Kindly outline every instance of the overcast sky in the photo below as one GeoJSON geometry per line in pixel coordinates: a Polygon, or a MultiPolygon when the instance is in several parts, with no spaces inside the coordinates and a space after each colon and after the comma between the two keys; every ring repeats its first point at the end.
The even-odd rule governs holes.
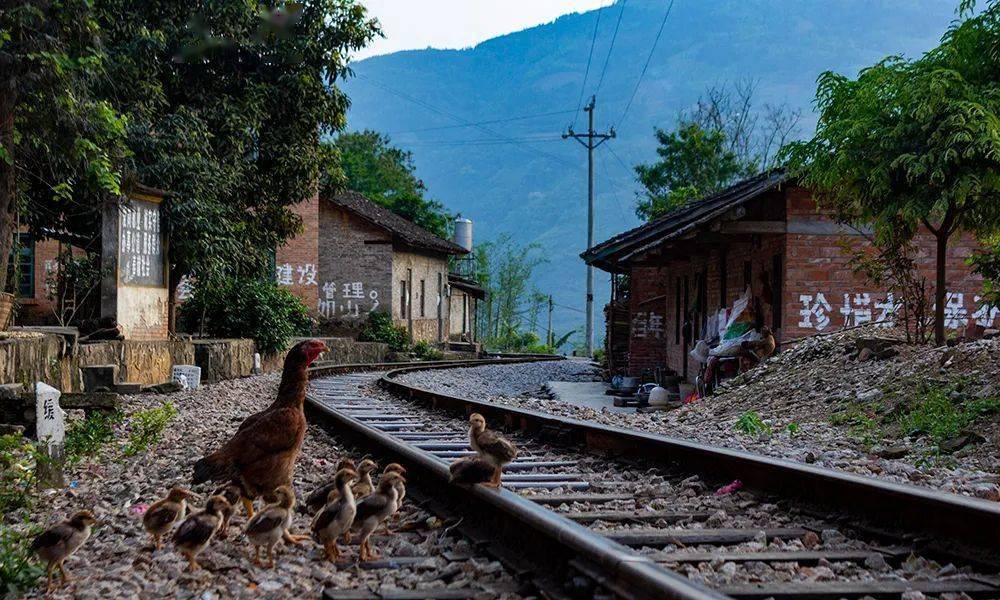
{"type": "Polygon", "coordinates": [[[613,0],[364,0],[363,4],[381,23],[385,38],[376,39],[371,45],[355,55],[355,60],[405,49],[442,48],[464,48],[494,37],[551,21],[563,14],[587,11],[602,6],[611,4],[613,0]]]}

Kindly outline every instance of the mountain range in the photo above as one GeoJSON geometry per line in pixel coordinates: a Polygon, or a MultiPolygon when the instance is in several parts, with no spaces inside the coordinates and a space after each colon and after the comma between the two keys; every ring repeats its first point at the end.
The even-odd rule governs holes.
{"type": "MultiPolygon", "coordinates": [[[[933,0],[667,0],[621,0],[600,10],[565,15],[554,21],[457,50],[423,49],[376,56],[353,64],[355,75],[341,84],[350,98],[349,129],[372,129],[388,134],[394,144],[413,152],[418,173],[433,197],[474,222],[476,242],[507,233],[520,243],[538,243],[549,261],[536,271],[535,288],[554,297],[557,334],[583,325],[585,268],[578,254],[586,248],[586,149],[560,136],[571,126],[578,132],[586,130],[586,115],[579,107],[592,95],[596,96],[595,128],[602,132],[613,126],[617,136],[595,152],[595,243],[640,223],[633,212],[638,187],[631,166],[655,159],[654,127],[672,128],[681,110],[690,109],[707,88],[749,78],[756,81],[756,103],[786,104],[803,112],[798,134],[808,136],[817,122],[812,106],[818,74],[828,69],[851,76],[891,53],[914,57],[934,46],[955,15],[957,1],[933,0]],[[662,22],[662,34],[651,52],[662,22]]],[[[610,292],[607,274],[597,272],[597,321],[610,292]]]]}

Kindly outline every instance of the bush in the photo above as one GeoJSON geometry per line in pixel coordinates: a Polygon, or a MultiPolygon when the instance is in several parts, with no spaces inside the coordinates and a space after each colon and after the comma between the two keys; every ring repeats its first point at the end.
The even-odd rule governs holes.
{"type": "Polygon", "coordinates": [[[443,352],[439,349],[428,342],[422,340],[414,344],[413,351],[417,358],[423,360],[432,361],[441,360],[443,357],[443,352]]]}
{"type": "Polygon", "coordinates": [[[248,337],[253,338],[261,354],[279,352],[287,348],[292,337],[310,334],[314,326],[306,306],[289,291],[266,279],[231,280],[220,283],[196,284],[193,295],[181,305],[180,316],[182,327],[189,332],[201,331],[203,323],[206,332],[213,337],[231,338],[248,337]]]}
{"type": "Polygon", "coordinates": [[[25,592],[36,586],[44,573],[43,569],[32,561],[32,553],[30,546],[33,536],[40,532],[39,527],[33,526],[23,533],[5,525],[0,525],[0,597],[19,597],[25,592]]]}
{"type": "Polygon", "coordinates": [[[33,443],[19,434],[0,436],[0,513],[7,513],[8,511],[29,506],[31,501],[30,490],[35,481],[35,466],[41,457],[33,443]]]}
{"type": "Polygon", "coordinates": [[[391,351],[398,352],[405,352],[409,350],[409,333],[405,327],[394,325],[391,315],[385,312],[370,312],[368,317],[358,336],[359,341],[387,343],[391,351]]]}
{"type": "Polygon", "coordinates": [[[122,452],[126,456],[132,456],[145,451],[159,440],[168,423],[179,413],[172,403],[168,402],[159,407],[138,412],[133,414],[130,420],[130,432],[129,439],[122,452]]]}
{"type": "Polygon", "coordinates": [[[77,462],[84,457],[96,454],[99,449],[114,438],[115,427],[123,422],[124,416],[119,410],[112,413],[93,413],[84,420],[73,423],[67,430],[65,438],[65,454],[68,462],[72,463],[77,462]]]}

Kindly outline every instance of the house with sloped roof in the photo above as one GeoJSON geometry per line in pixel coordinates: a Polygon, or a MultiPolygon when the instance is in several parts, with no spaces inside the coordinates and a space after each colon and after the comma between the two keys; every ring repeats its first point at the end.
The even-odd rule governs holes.
{"type": "MultiPolygon", "coordinates": [[[[845,248],[867,248],[867,231],[838,223],[831,211],[819,207],[811,191],[779,169],[761,173],[611,238],[580,254],[586,263],[615,275],[609,316],[627,311],[627,317],[608,318],[608,338],[617,345],[607,349],[613,371],[651,379],[655,371],[671,370],[689,380],[694,380],[702,364],[689,354],[700,339],[708,342],[719,333],[711,330],[721,309],[731,308],[748,290],[754,328],[769,327],[778,343],[793,343],[796,339],[869,323],[890,326],[897,321],[900,301],[853,270],[850,254],[845,248]],[[629,329],[626,336],[620,331],[623,321],[629,329]]],[[[947,271],[946,327],[957,333],[971,324],[995,328],[1000,311],[980,305],[982,283],[965,261],[979,246],[970,235],[955,235],[950,242],[946,259],[947,271]]],[[[915,237],[917,270],[927,279],[932,293],[936,255],[933,235],[923,230],[915,237]]]]}
{"type": "MultiPolygon", "coordinates": [[[[450,257],[467,254],[468,250],[450,241],[441,238],[355,192],[347,191],[328,197],[317,198],[294,207],[303,221],[304,231],[277,251],[275,270],[278,283],[287,287],[313,308],[326,329],[334,333],[350,334],[361,328],[370,313],[378,311],[390,314],[396,324],[407,328],[413,341],[447,342],[451,336],[452,323],[449,275],[450,257]]],[[[469,311],[464,304],[459,309],[469,311]]]]}

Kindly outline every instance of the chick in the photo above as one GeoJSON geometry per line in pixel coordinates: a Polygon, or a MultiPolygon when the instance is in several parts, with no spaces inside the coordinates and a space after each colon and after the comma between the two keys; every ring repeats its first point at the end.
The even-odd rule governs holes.
{"type": "Polygon", "coordinates": [[[197,562],[197,557],[208,545],[221,526],[223,514],[229,506],[228,502],[223,496],[215,495],[208,498],[204,509],[187,517],[181,524],[174,533],[173,540],[180,553],[187,558],[191,572],[197,570],[201,567],[197,562]]]}
{"type": "Polygon", "coordinates": [[[358,503],[352,529],[358,530],[361,540],[359,551],[360,560],[372,560],[380,556],[370,549],[369,538],[378,526],[392,515],[397,510],[398,494],[396,484],[401,481],[405,484],[405,479],[397,473],[390,473],[382,477],[376,491],[358,503]]]}
{"type": "Polygon", "coordinates": [[[359,501],[371,494],[374,489],[374,485],[370,474],[377,469],[379,465],[375,461],[365,458],[358,466],[357,471],[359,475],[359,479],[352,488],[356,500],[359,501]]]}
{"type": "Polygon", "coordinates": [[[257,513],[248,521],[245,531],[249,540],[255,549],[254,564],[261,566],[260,559],[260,550],[262,546],[267,548],[268,568],[274,568],[273,550],[278,541],[283,539],[287,542],[296,544],[303,539],[310,536],[293,536],[289,531],[291,524],[295,496],[291,486],[281,486],[273,492],[277,500],[257,513]]]}
{"type": "Polygon", "coordinates": [[[466,485],[485,484],[491,481],[495,473],[495,468],[491,462],[477,455],[463,458],[452,463],[449,468],[450,472],[450,477],[449,482],[460,485],[466,485]]]}
{"type": "Polygon", "coordinates": [[[53,590],[53,580],[54,570],[58,568],[63,585],[71,580],[64,567],[64,561],[85,543],[90,536],[92,526],[98,522],[95,516],[90,510],[82,510],[75,513],[68,519],[54,525],[34,538],[31,544],[31,550],[35,552],[41,560],[46,563],[47,585],[47,594],[53,590]]]}
{"type": "Polygon", "coordinates": [[[217,489],[213,494],[221,496],[225,498],[230,505],[221,513],[223,518],[218,535],[219,539],[227,539],[230,520],[235,513],[239,502],[244,498],[244,494],[242,486],[238,481],[234,481],[217,489]]]}
{"type": "Polygon", "coordinates": [[[311,527],[313,538],[324,547],[326,559],[333,562],[340,558],[340,551],[337,545],[337,538],[349,530],[355,518],[357,507],[351,487],[358,479],[357,473],[349,469],[341,469],[335,477],[336,490],[331,491],[327,505],[318,512],[312,522],[311,527]]]}
{"type": "Polygon", "coordinates": [[[187,511],[187,498],[201,498],[192,491],[179,487],[173,487],[165,498],[153,503],[145,512],[142,519],[145,530],[151,535],[154,548],[159,550],[162,546],[162,536],[168,533],[174,525],[185,518],[187,511]]]}
{"type": "MultiPolygon", "coordinates": [[[[328,481],[316,489],[308,495],[305,501],[304,506],[300,508],[301,512],[306,512],[309,514],[314,514],[326,505],[331,492],[336,492],[336,481],[335,478],[328,481]]],[[[336,467],[335,474],[344,469],[357,470],[354,461],[349,458],[344,458],[339,461],[336,467]]]]}
{"type": "MultiPolygon", "coordinates": [[[[396,482],[395,486],[398,494],[397,507],[396,512],[391,516],[394,523],[399,519],[399,512],[402,506],[406,493],[405,483],[401,480],[396,482]]],[[[396,473],[402,477],[405,477],[406,469],[398,463],[393,462],[389,464],[384,468],[382,477],[384,478],[388,473],[396,473]]],[[[390,533],[388,521],[383,524],[380,533],[388,534],[390,533]]]]}
{"type": "Polygon", "coordinates": [[[497,488],[501,485],[501,473],[503,466],[513,461],[517,455],[516,446],[507,439],[493,431],[487,429],[484,417],[478,413],[473,413],[469,420],[470,425],[469,434],[471,447],[484,459],[494,466],[494,474],[490,481],[484,484],[490,487],[497,488]]]}

